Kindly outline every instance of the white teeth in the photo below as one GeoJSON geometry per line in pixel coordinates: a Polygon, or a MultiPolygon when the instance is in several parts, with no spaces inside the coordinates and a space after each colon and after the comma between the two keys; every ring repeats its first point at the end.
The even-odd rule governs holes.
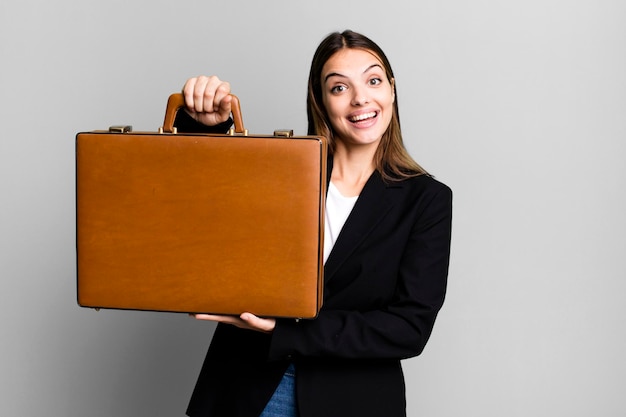
{"type": "Polygon", "coordinates": [[[377,113],[373,112],[369,112],[371,113],[366,113],[356,116],[350,118],[350,119],[352,122],[356,122],[361,121],[366,119],[375,117],[377,113]]]}

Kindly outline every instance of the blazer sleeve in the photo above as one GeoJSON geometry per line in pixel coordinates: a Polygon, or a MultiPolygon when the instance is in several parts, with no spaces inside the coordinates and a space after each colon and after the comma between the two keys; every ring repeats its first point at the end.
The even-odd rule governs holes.
{"type": "Polygon", "coordinates": [[[174,125],[180,133],[217,133],[219,134],[227,132],[233,123],[231,118],[224,122],[214,126],[207,126],[197,121],[181,108],[177,113],[175,118],[174,125]]]}
{"type": "Polygon", "coordinates": [[[424,348],[433,328],[436,316],[442,305],[445,297],[450,253],[452,210],[452,191],[439,182],[440,186],[425,207],[416,208],[420,211],[413,225],[397,271],[397,281],[395,291],[390,300],[384,307],[365,311],[322,309],[316,319],[299,321],[279,319],[272,335],[269,353],[269,360],[293,359],[299,357],[328,357],[362,359],[402,359],[419,355],[424,348]]]}

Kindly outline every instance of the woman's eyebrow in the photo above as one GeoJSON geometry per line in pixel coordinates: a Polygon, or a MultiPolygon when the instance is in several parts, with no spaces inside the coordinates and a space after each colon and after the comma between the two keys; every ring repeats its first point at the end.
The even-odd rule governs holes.
{"type": "MultiPolygon", "coordinates": [[[[324,78],[324,82],[325,82],[331,77],[336,76],[346,78],[346,76],[336,72],[334,72],[327,74],[324,78]]],[[[375,63],[366,68],[363,72],[363,75],[372,69],[377,67],[381,69],[382,71],[382,66],[379,64],[375,63]]]]}
{"type": "Polygon", "coordinates": [[[373,64],[367,68],[367,69],[362,72],[365,73],[376,67],[377,67],[382,70],[383,69],[381,65],[377,63],[373,64]]]}
{"type": "Polygon", "coordinates": [[[339,73],[333,72],[334,73],[330,73],[325,76],[324,81],[325,82],[330,78],[334,76],[343,77],[341,78],[346,78],[346,76],[339,73]]]}

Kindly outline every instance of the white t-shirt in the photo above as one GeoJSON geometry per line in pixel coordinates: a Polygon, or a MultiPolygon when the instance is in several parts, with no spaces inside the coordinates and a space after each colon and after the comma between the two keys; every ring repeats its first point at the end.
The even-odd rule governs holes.
{"type": "Polygon", "coordinates": [[[346,197],[342,195],[332,182],[330,181],[326,198],[325,221],[324,246],[324,263],[325,263],[334,245],[345,222],[353,208],[359,196],[350,197],[346,197]]]}

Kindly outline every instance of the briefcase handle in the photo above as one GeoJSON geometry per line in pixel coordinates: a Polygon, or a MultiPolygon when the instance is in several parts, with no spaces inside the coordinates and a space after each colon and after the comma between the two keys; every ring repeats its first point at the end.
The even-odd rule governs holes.
{"type": "MultiPolygon", "coordinates": [[[[170,95],[167,105],[163,126],[160,130],[164,133],[175,133],[174,123],[177,112],[185,105],[184,101],[184,97],[182,93],[175,93],[170,95]]],[[[232,98],[232,111],[231,109],[234,125],[234,132],[244,134],[245,132],[239,100],[237,96],[231,94],[232,98]]]]}

